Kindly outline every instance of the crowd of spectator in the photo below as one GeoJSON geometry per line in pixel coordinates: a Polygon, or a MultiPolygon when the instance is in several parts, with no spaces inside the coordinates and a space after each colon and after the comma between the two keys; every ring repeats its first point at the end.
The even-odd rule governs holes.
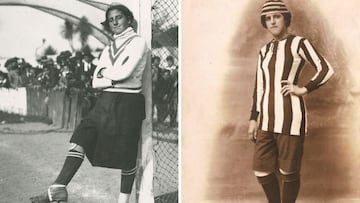
{"type": "MultiPolygon", "coordinates": [[[[43,57],[37,61],[38,65],[34,67],[21,58],[15,57],[8,59],[5,63],[5,69],[0,69],[0,87],[10,88],[29,87],[36,87],[44,89],[48,91],[55,90],[64,90],[68,92],[73,89],[81,90],[84,94],[84,99],[90,102],[90,107],[93,103],[96,91],[91,88],[91,84],[92,76],[96,66],[93,63],[94,56],[89,52],[77,52],[73,55],[70,51],[63,51],[57,56],[55,61],[51,58],[43,57]]],[[[161,65],[161,58],[157,56],[152,56],[152,80],[153,84],[152,89],[154,118],[157,123],[167,123],[172,127],[177,127],[178,107],[178,66],[175,65],[173,56],[166,57],[164,65],[161,65]]]]}
{"type": "Polygon", "coordinates": [[[23,59],[22,58],[14,57],[7,60],[4,65],[6,69],[0,70],[0,87],[12,88],[27,87],[41,87],[45,89],[54,89],[73,88],[86,89],[91,87],[92,74],[96,66],[92,62],[94,56],[89,52],[77,52],[73,57],[70,51],[63,51],[56,57],[56,61],[45,56],[38,60],[38,65],[34,67],[23,59]]]}
{"type": "Polygon", "coordinates": [[[178,112],[178,66],[176,66],[174,62],[174,58],[171,56],[166,57],[166,62],[164,66],[160,66],[161,58],[157,56],[152,56],[152,78],[153,84],[152,88],[153,102],[153,118],[156,118],[157,122],[164,123],[168,119],[171,127],[177,126],[178,112]]]}
{"type": "Polygon", "coordinates": [[[82,98],[82,114],[85,115],[94,104],[97,92],[97,91],[91,88],[91,84],[92,76],[96,66],[92,62],[95,57],[89,52],[77,52],[73,55],[70,51],[63,51],[53,59],[45,56],[37,60],[38,64],[37,66],[33,66],[22,58],[14,57],[5,61],[4,68],[0,68],[0,88],[13,88],[15,89],[23,87],[32,88],[40,88],[47,93],[58,90],[65,92],[66,96],[71,97],[73,92],[81,92],[82,98]]]}

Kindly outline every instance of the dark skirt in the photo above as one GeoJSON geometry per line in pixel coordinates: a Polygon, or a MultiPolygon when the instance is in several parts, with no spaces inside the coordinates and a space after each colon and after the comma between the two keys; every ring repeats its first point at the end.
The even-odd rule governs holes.
{"type": "Polygon", "coordinates": [[[76,128],[70,141],[71,143],[75,143],[83,147],[85,150],[86,155],[92,165],[95,166],[120,169],[127,171],[134,169],[136,167],[136,163],[138,148],[138,144],[141,134],[142,122],[145,118],[145,99],[142,94],[126,93],[103,92],[98,98],[95,106],[76,128]]]}

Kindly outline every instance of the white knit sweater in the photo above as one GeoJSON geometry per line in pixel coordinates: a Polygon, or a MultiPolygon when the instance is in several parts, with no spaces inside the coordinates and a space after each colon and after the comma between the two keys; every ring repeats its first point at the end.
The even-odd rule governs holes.
{"type": "Polygon", "coordinates": [[[115,92],[138,93],[142,91],[142,78],[146,63],[148,50],[145,40],[136,34],[133,29],[129,27],[129,28],[119,35],[114,37],[115,39],[111,44],[105,47],[99,60],[97,68],[94,72],[93,87],[96,88],[101,88],[105,91],[111,92],[115,92]],[[103,78],[97,78],[98,73],[101,69],[105,69],[102,72],[103,78]]]}

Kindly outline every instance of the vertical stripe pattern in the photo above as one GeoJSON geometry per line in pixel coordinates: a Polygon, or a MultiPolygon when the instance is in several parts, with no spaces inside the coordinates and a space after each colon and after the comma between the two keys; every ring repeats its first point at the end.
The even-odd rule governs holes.
{"type": "Polygon", "coordinates": [[[269,79],[269,86],[268,113],[268,118],[269,116],[268,123],[268,129],[272,129],[274,128],[275,112],[275,101],[274,103],[275,98],[274,93],[275,95],[274,89],[275,91],[275,72],[276,60],[278,48],[278,41],[275,41],[273,44],[271,58],[268,65],[269,79]]]}
{"type": "Polygon", "coordinates": [[[294,135],[302,135],[306,133],[306,113],[305,102],[301,96],[292,95],[284,96],[281,94],[282,80],[287,80],[297,85],[302,70],[306,61],[310,63],[316,70],[315,74],[305,86],[309,92],[313,91],[328,81],[334,72],[330,65],[316,50],[308,40],[299,36],[291,35],[284,39],[279,41],[273,40],[262,48],[259,53],[255,87],[253,97],[253,104],[250,119],[256,120],[260,114],[259,127],[261,130],[278,133],[294,135]]]}

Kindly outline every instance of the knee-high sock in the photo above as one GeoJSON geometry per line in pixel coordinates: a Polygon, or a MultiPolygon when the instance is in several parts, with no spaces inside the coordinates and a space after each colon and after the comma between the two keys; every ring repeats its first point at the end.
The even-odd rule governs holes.
{"type": "Polygon", "coordinates": [[[54,183],[55,184],[68,185],[68,184],[71,180],[77,171],[80,167],[83,161],[84,157],[84,153],[79,152],[75,150],[69,150],[63,166],[59,174],[54,183]]]}
{"type": "Polygon", "coordinates": [[[300,175],[297,173],[293,173],[295,174],[283,175],[282,176],[283,181],[282,188],[282,203],[295,203],[296,200],[299,192],[300,186],[300,175]]]}
{"type": "Polygon", "coordinates": [[[130,194],[131,192],[135,177],[136,172],[136,168],[132,169],[134,170],[124,171],[122,171],[121,180],[121,185],[120,192],[123,193],[130,194]]]}
{"type": "Polygon", "coordinates": [[[257,177],[258,181],[262,186],[263,189],[265,193],[269,203],[280,203],[280,190],[278,181],[276,175],[272,173],[272,174],[262,177],[257,177]]]}

